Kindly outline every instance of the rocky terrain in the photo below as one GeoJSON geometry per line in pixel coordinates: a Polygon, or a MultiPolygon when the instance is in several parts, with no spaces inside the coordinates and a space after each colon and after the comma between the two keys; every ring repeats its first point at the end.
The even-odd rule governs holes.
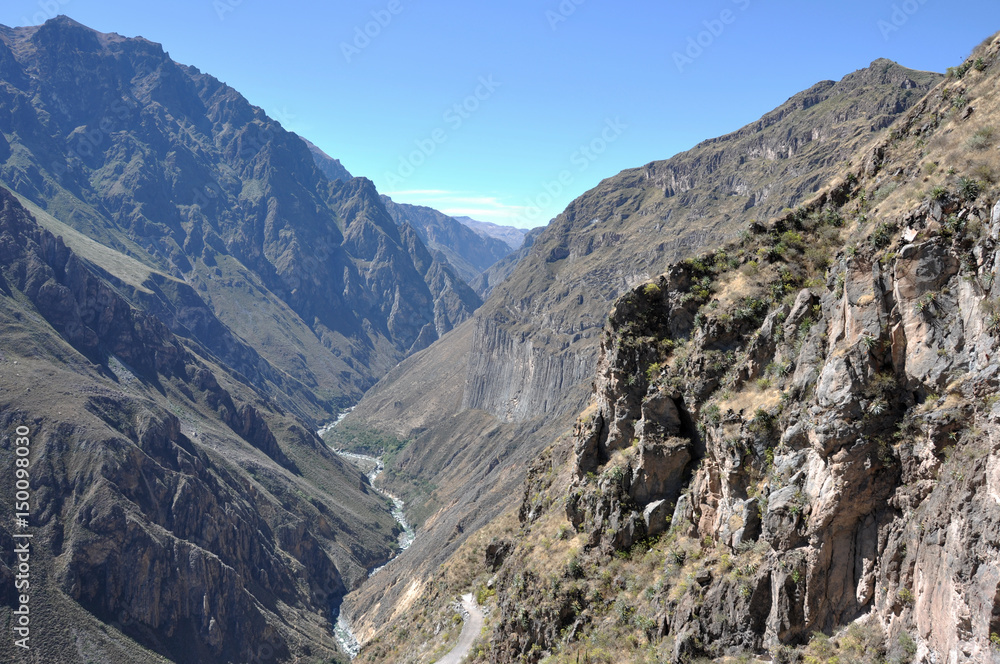
{"type": "MultiPolygon", "coordinates": [[[[24,425],[31,433],[32,615],[37,616],[35,651],[42,661],[158,661],[158,655],[175,662],[246,661],[264,651],[318,661],[337,655],[329,625],[345,592],[395,552],[396,529],[386,501],[369,490],[366,478],[332,454],[307,428],[203,348],[173,334],[161,320],[133,306],[118,292],[129,286],[97,272],[59,238],[40,227],[11,193],[0,189],[0,317],[3,327],[1,412],[5,431],[24,425]]],[[[13,551],[14,485],[4,484],[0,539],[13,551]]],[[[11,565],[0,563],[2,612],[16,608],[11,565]]],[[[14,436],[4,436],[0,457],[13,468],[14,436]]],[[[4,660],[14,661],[13,641],[5,639],[0,647],[4,660]]]]}
{"type": "Polygon", "coordinates": [[[750,661],[761,656],[780,662],[994,662],[1000,640],[1000,514],[995,497],[1000,424],[998,349],[1000,302],[995,292],[1000,232],[1000,98],[996,93],[1000,39],[989,39],[874,142],[855,154],[839,178],[808,201],[765,222],[748,223],[733,241],[672,265],[660,277],[637,286],[618,299],[600,336],[600,355],[589,404],[578,416],[572,435],[559,439],[532,463],[518,508],[469,538],[425,588],[421,615],[383,631],[366,650],[370,661],[417,661],[442,615],[435,601],[471,587],[489,610],[487,629],[472,660],[497,662],[750,661]]]}
{"type": "Polygon", "coordinates": [[[576,200],[544,230],[534,231],[510,263],[500,262],[487,273],[489,298],[474,317],[430,348],[404,362],[368,393],[347,421],[414,441],[387,467],[387,480],[407,501],[417,522],[447,506],[425,525],[433,531],[424,541],[448,542],[448,547],[423,550],[419,541],[407,557],[418,568],[383,577],[347,600],[350,614],[373,628],[386,618],[381,611],[394,604],[383,597],[410,596],[410,578],[427,576],[465,537],[509,506],[528,464],[548,443],[567,432],[590,396],[603,325],[614,300],[629,289],[666,270],[672,261],[738,234],[751,220],[763,220],[808,198],[839,173],[846,161],[921,98],[941,77],[880,60],[838,82],[825,82],[797,95],[755,123],[667,160],[622,172],[576,200]]]}

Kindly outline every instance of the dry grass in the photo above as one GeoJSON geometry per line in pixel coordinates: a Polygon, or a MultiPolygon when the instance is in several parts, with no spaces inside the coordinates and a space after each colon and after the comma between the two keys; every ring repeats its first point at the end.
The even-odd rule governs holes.
{"type": "Polygon", "coordinates": [[[762,390],[752,383],[750,387],[734,394],[727,399],[720,400],[718,404],[721,411],[725,412],[730,409],[737,413],[742,412],[751,414],[759,409],[771,410],[780,404],[781,392],[778,388],[772,387],[762,390]]]}
{"type": "Polygon", "coordinates": [[[28,211],[35,217],[39,224],[54,235],[62,237],[65,244],[81,257],[105,270],[122,281],[146,293],[152,293],[142,285],[153,273],[159,274],[168,279],[172,278],[130,257],[93,240],[60,221],[27,199],[11,191],[28,211]]]}

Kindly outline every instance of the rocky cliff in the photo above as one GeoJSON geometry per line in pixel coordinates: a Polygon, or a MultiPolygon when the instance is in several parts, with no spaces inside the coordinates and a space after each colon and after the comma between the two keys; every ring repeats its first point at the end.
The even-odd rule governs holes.
{"type": "MultiPolygon", "coordinates": [[[[995,276],[1000,266],[1000,178],[996,126],[1000,113],[996,86],[1000,40],[991,39],[891,127],[887,135],[856,155],[838,181],[807,202],[767,223],[750,223],[736,241],[674,265],[657,279],[638,286],[618,300],[603,331],[591,405],[579,417],[572,437],[558,442],[532,465],[517,514],[518,526],[491,525],[495,537],[469,543],[462,555],[479,552],[479,566],[464,573],[494,612],[475,661],[746,661],[765,654],[774,662],[991,662],[996,658],[1000,609],[1000,514],[995,497],[1000,429],[999,318],[995,276]]],[[[379,645],[399,662],[408,658],[387,646],[399,641],[388,632],[379,645]]]]}

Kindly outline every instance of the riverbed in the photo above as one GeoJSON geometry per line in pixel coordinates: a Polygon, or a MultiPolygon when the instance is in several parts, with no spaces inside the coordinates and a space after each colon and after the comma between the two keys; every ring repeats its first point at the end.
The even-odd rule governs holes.
{"type": "MultiPolygon", "coordinates": [[[[375,486],[376,479],[384,470],[384,463],[382,458],[330,448],[339,456],[357,466],[368,478],[369,482],[375,491],[393,502],[391,514],[403,530],[398,537],[398,549],[396,555],[384,565],[369,570],[368,578],[383,569],[413,544],[416,535],[413,528],[406,519],[404,511],[405,504],[401,499],[375,486]]],[[[353,659],[360,651],[360,644],[354,635],[346,618],[341,614],[334,629],[335,637],[346,654],[353,659]]],[[[334,422],[323,426],[316,432],[322,440],[324,434],[338,425],[349,413],[351,409],[340,415],[334,422]]]]}

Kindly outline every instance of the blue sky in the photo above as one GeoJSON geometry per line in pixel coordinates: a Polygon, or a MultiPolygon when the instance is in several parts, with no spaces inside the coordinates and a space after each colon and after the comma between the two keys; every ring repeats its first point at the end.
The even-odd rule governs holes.
{"type": "Polygon", "coordinates": [[[0,24],[24,26],[62,12],[95,29],[159,41],[177,62],[194,65],[228,83],[291,130],[300,133],[398,201],[429,205],[453,214],[527,227],[544,224],[578,195],[621,170],[668,157],[704,139],[735,130],[820,80],[837,79],[884,56],[911,68],[941,71],[959,63],[983,38],[1000,29],[1000,2],[990,1],[898,0],[816,1],[712,0],[698,3],[663,0],[505,0],[342,0],[335,2],[240,0],[185,0],[138,2],[134,0],[6,0],[0,10],[0,24]]]}

